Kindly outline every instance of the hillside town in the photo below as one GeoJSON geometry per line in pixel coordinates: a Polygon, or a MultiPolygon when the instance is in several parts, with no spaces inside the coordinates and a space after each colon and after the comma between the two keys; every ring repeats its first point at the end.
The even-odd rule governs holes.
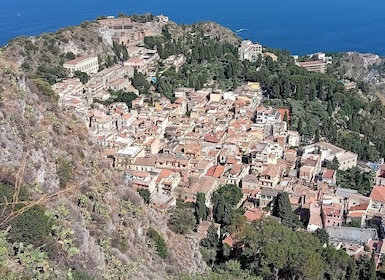
{"type": "MultiPolygon", "coordinates": [[[[153,79],[155,69],[160,58],[156,50],[150,50],[139,46],[145,36],[156,35],[159,30],[149,25],[134,25],[127,19],[108,18],[100,21],[101,30],[107,41],[114,41],[128,46],[129,59],[99,72],[98,53],[78,57],[63,65],[73,77],[75,71],[85,72],[91,77],[85,85],[74,77],[56,83],[52,87],[59,97],[59,104],[68,110],[75,112],[85,123],[92,137],[104,150],[104,156],[110,167],[119,171],[127,187],[148,190],[151,194],[151,205],[160,211],[175,206],[178,199],[188,202],[195,202],[199,193],[205,193],[206,206],[210,208],[212,195],[222,185],[233,184],[242,189],[243,197],[238,206],[244,208],[244,215],[249,223],[269,216],[272,204],[279,193],[284,192],[288,193],[293,210],[307,226],[306,230],[312,232],[322,228],[328,232],[331,244],[346,251],[349,255],[376,254],[378,262],[385,250],[380,235],[385,215],[385,165],[380,165],[375,172],[372,191],[369,196],[365,196],[352,189],[340,188],[337,184],[337,172],[358,166],[357,154],[323,141],[312,143],[314,139],[304,143],[299,132],[289,129],[292,113],[289,109],[263,106],[263,94],[260,84],[252,81],[231,91],[209,88],[197,90],[193,88],[180,88],[174,92],[175,103],[154,92],[150,100],[130,83],[135,71],[145,74],[149,80],[153,79]],[[97,102],[109,99],[112,91],[134,92],[138,97],[132,101],[132,109],[124,102],[115,102],[107,106],[97,102]],[[361,227],[344,227],[354,221],[361,227]],[[337,168],[333,169],[328,165],[334,161],[338,162],[337,168]],[[377,224],[379,231],[367,225],[377,224]]],[[[275,55],[264,51],[261,45],[245,40],[239,48],[239,59],[253,60],[261,55],[277,59],[275,55]]],[[[324,72],[331,58],[319,52],[317,61],[301,62],[296,63],[310,71],[324,72]]],[[[212,221],[203,221],[198,227],[197,234],[203,237],[212,221]]],[[[185,62],[182,56],[171,59],[165,65],[179,67],[185,62]]],[[[234,242],[229,234],[223,241],[231,247],[234,242]]],[[[167,17],[161,16],[157,18],[158,24],[167,23],[167,17]]]]}

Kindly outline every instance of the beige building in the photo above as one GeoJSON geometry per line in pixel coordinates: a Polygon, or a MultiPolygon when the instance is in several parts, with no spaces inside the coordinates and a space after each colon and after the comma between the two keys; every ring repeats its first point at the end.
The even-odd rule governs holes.
{"type": "Polygon", "coordinates": [[[133,166],[136,159],[140,157],[144,157],[145,156],[145,152],[143,148],[139,147],[128,146],[116,152],[115,163],[115,167],[120,170],[124,170],[128,169],[133,170],[132,166],[133,166]]]}
{"type": "Polygon", "coordinates": [[[357,164],[357,159],[358,155],[352,152],[343,149],[326,142],[321,141],[316,143],[301,147],[300,150],[303,154],[316,154],[318,153],[321,157],[322,162],[332,162],[335,156],[339,163],[339,170],[346,170],[355,167],[357,164]]]}
{"type": "Polygon", "coordinates": [[[305,68],[309,71],[316,72],[325,73],[326,69],[326,63],[323,61],[319,60],[317,61],[313,61],[299,62],[297,63],[299,67],[300,66],[305,68]]]}
{"type": "Polygon", "coordinates": [[[79,71],[87,73],[88,75],[92,74],[97,73],[97,72],[99,68],[98,60],[97,56],[89,55],[85,55],[87,56],[82,56],[74,59],[63,64],[63,67],[68,70],[70,77],[74,76],[75,71],[79,71]]]}

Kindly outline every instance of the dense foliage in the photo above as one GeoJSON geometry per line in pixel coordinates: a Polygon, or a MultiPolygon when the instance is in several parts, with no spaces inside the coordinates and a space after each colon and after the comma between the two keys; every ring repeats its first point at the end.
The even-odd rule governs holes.
{"type": "MultiPolygon", "coordinates": [[[[8,238],[10,242],[21,242],[27,245],[31,244],[37,247],[51,243],[52,241],[51,233],[52,221],[49,217],[45,215],[45,211],[43,207],[39,205],[36,205],[24,211],[23,211],[8,222],[4,224],[1,229],[5,229],[9,226],[9,231],[8,238]]],[[[14,193],[15,189],[13,186],[0,184],[0,204],[6,203],[2,207],[2,211],[0,217],[1,221],[9,215],[21,209],[24,205],[24,203],[18,203],[12,206],[12,203],[14,199],[14,193]]],[[[17,201],[28,201],[29,195],[24,186],[19,193],[17,201]]]]}
{"type": "Polygon", "coordinates": [[[196,222],[196,217],[194,216],[193,209],[190,204],[177,201],[177,206],[173,209],[168,222],[168,225],[173,232],[180,234],[185,234],[190,232],[195,228],[196,222]]]}
{"type": "Polygon", "coordinates": [[[277,195],[277,196],[274,202],[274,204],[272,214],[277,217],[281,219],[282,224],[289,227],[294,228],[298,227],[300,223],[298,216],[293,213],[291,205],[288,194],[287,192],[282,192],[277,195]]]}
{"type": "Polygon", "coordinates": [[[115,91],[111,90],[109,90],[110,96],[110,98],[106,100],[96,100],[97,102],[107,106],[113,103],[117,102],[121,102],[126,103],[126,104],[128,108],[132,108],[132,101],[136,99],[138,97],[135,93],[122,90],[115,91]]]}
{"type": "Polygon", "coordinates": [[[230,225],[232,219],[234,214],[241,209],[235,209],[235,208],[242,197],[242,192],[240,188],[235,185],[231,184],[226,185],[222,186],[214,193],[213,198],[213,216],[215,221],[223,226],[227,226],[230,225]]]}
{"type": "Polygon", "coordinates": [[[166,243],[163,238],[155,229],[151,228],[149,228],[148,231],[147,236],[154,242],[157,254],[163,259],[167,257],[167,247],[166,243]]]}
{"type": "MultiPolygon", "coordinates": [[[[232,235],[236,242],[229,252],[227,247],[217,243],[214,228],[210,228],[207,237],[201,241],[205,257],[211,262],[215,273],[223,273],[223,269],[231,263],[237,267],[238,275],[246,275],[244,279],[255,279],[252,277],[261,277],[265,279],[357,279],[375,279],[375,269],[373,259],[367,256],[362,256],[356,261],[342,250],[337,250],[330,246],[323,247],[327,242],[328,236],[322,230],[313,234],[306,232],[294,231],[273,220],[256,221],[250,225],[244,220],[237,217],[229,228],[233,228],[232,235]]],[[[232,271],[228,271],[224,275],[229,275],[232,271]]]]}
{"type": "Polygon", "coordinates": [[[90,78],[87,73],[80,71],[75,71],[74,73],[74,77],[79,79],[80,82],[84,84],[86,84],[89,80],[90,78]]]}
{"type": "Polygon", "coordinates": [[[367,196],[369,196],[371,192],[372,188],[372,182],[373,174],[370,172],[362,172],[358,167],[354,167],[354,168],[344,171],[340,170],[337,172],[337,185],[343,188],[347,188],[356,190],[361,194],[367,196]]]}
{"type": "Polygon", "coordinates": [[[147,189],[142,189],[142,188],[137,190],[140,196],[142,197],[145,204],[149,204],[150,202],[150,196],[151,194],[149,190],[147,189]]]}
{"type": "Polygon", "coordinates": [[[209,210],[206,206],[206,201],[205,194],[199,192],[197,195],[196,203],[195,207],[195,211],[197,219],[198,224],[199,223],[204,220],[206,220],[209,212],[209,210]]]}

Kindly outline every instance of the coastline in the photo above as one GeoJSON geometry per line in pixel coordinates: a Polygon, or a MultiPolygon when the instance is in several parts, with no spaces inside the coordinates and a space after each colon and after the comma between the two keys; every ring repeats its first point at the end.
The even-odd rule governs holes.
{"type": "Polygon", "coordinates": [[[293,54],[303,55],[321,51],[325,53],[350,51],[364,53],[373,53],[385,57],[385,37],[380,37],[384,30],[378,23],[382,18],[381,7],[385,5],[379,0],[374,0],[364,5],[358,0],[349,1],[349,5],[343,0],[335,3],[330,0],[322,0],[316,5],[300,0],[295,3],[287,3],[282,0],[274,0],[268,3],[252,3],[248,0],[243,0],[239,3],[235,3],[225,0],[225,3],[214,0],[209,2],[198,0],[193,3],[183,0],[177,3],[167,3],[145,0],[141,2],[117,3],[94,3],[89,0],[83,1],[75,10],[72,6],[65,3],[52,4],[42,0],[37,0],[33,6],[26,0],[3,3],[3,10],[0,14],[3,20],[0,24],[0,46],[5,45],[9,40],[19,36],[35,36],[73,25],[78,25],[85,20],[93,20],[100,15],[137,14],[144,14],[150,12],[155,15],[164,14],[178,24],[190,24],[202,21],[213,21],[236,32],[243,39],[248,39],[273,48],[289,50],[293,54]],[[325,7],[331,4],[336,7],[329,11],[328,20],[325,22],[325,7]]]}

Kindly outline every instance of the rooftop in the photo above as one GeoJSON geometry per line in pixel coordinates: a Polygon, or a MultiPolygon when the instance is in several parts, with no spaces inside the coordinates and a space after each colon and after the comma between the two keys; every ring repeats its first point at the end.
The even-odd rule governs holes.
{"type": "Polygon", "coordinates": [[[84,56],[78,57],[63,64],[64,66],[67,65],[77,65],[77,64],[88,60],[91,59],[97,58],[97,56],[90,55],[86,55],[84,56]]]}

